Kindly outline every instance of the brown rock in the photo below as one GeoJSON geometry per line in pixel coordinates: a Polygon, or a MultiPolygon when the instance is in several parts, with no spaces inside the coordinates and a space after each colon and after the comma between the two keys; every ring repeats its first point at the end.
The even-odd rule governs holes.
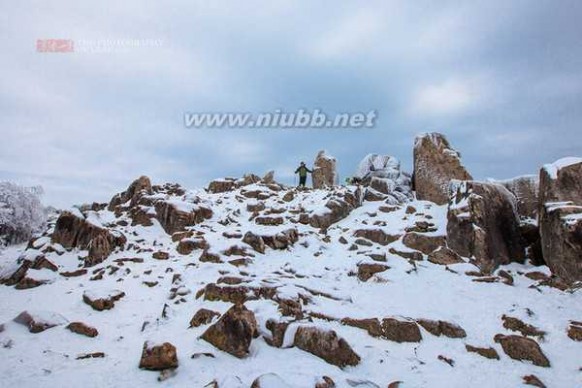
{"type": "Polygon", "coordinates": [[[440,247],[446,245],[445,238],[444,236],[430,236],[413,232],[405,234],[402,241],[405,246],[411,249],[416,250],[428,255],[440,247]]]}
{"type": "Polygon", "coordinates": [[[341,321],[342,324],[350,326],[359,328],[367,331],[370,336],[376,337],[380,337],[383,335],[382,328],[380,322],[377,318],[367,319],[361,319],[343,318],[341,321]]]}
{"type": "Polygon", "coordinates": [[[465,330],[456,324],[439,320],[439,321],[420,319],[416,321],[426,330],[435,336],[439,336],[443,335],[450,338],[465,338],[466,334],[465,330]]]}
{"type": "Polygon", "coordinates": [[[204,340],[210,343],[219,349],[239,358],[243,358],[247,356],[249,347],[253,338],[258,337],[257,323],[253,312],[249,310],[242,304],[237,304],[230,308],[216,323],[209,327],[201,337],[204,340]]]}
{"type": "Polygon", "coordinates": [[[298,328],[294,338],[294,345],[299,348],[312,354],[324,360],[329,363],[340,367],[351,366],[355,366],[360,362],[360,358],[343,338],[338,337],[334,330],[327,331],[314,327],[302,327],[298,328]]]}
{"type": "Polygon", "coordinates": [[[152,256],[154,259],[161,260],[168,260],[169,258],[169,254],[168,252],[158,251],[154,253],[153,252],[152,256]]]}
{"type": "Polygon", "coordinates": [[[114,196],[109,203],[108,208],[111,211],[115,211],[116,207],[117,207],[126,203],[129,201],[129,206],[132,207],[138,203],[142,196],[152,193],[152,187],[150,179],[146,176],[142,176],[137,179],[131,183],[127,190],[114,196]]]}
{"type": "Polygon", "coordinates": [[[449,248],[445,247],[441,247],[436,250],[428,255],[428,261],[435,264],[444,265],[449,265],[461,263],[464,263],[464,260],[455,252],[449,248]]]}
{"type": "Polygon", "coordinates": [[[329,188],[333,187],[336,183],[337,176],[336,165],[336,159],[326,154],[326,152],[322,150],[317,155],[315,160],[312,174],[313,186],[314,189],[329,188]]]}
{"type": "Polygon", "coordinates": [[[582,341],[582,322],[571,321],[570,324],[568,331],[568,337],[575,341],[582,341]]]}
{"type": "Polygon", "coordinates": [[[218,179],[220,180],[215,180],[209,183],[208,190],[211,193],[221,193],[231,191],[235,189],[236,187],[236,181],[233,179],[218,179]]]}
{"type": "Polygon", "coordinates": [[[255,234],[249,231],[250,232],[245,233],[245,234],[242,241],[247,244],[251,246],[256,252],[264,254],[265,252],[265,243],[261,236],[255,234]]]}
{"type": "Polygon", "coordinates": [[[294,192],[292,191],[287,191],[283,197],[282,196],[283,201],[287,202],[291,202],[295,197],[294,192]]]}
{"type": "Polygon", "coordinates": [[[190,322],[190,328],[208,324],[212,322],[215,317],[220,317],[220,313],[210,310],[202,308],[195,313],[190,322]]]}
{"type": "Polygon", "coordinates": [[[26,277],[21,279],[15,287],[15,289],[22,290],[28,289],[35,288],[42,285],[47,283],[47,281],[42,281],[26,277]]]}
{"type": "Polygon", "coordinates": [[[166,232],[170,235],[180,231],[184,231],[187,226],[193,226],[202,222],[212,217],[213,213],[210,209],[202,206],[198,206],[191,211],[185,211],[180,209],[173,203],[159,200],[155,204],[156,217],[166,232]]]}
{"type": "Polygon", "coordinates": [[[334,380],[327,376],[323,376],[320,380],[316,382],[315,388],[335,388],[336,386],[334,380]]]}
{"type": "Polygon", "coordinates": [[[397,240],[402,236],[398,235],[392,235],[386,234],[383,230],[379,229],[359,229],[354,232],[354,237],[360,237],[365,238],[369,240],[384,246],[389,244],[397,240]]]}
{"type": "Polygon", "coordinates": [[[515,197],[504,187],[498,184],[469,181],[459,183],[452,195],[447,216],[447,243],[449,247],[460,255],[466,257],[475,257],[476,263],[484,273],[491,273],[500,265],[516,261],[521,262],[525,258],[523,243],[520,233],[518,216],[515,210],[515,197]]]}
{"type": "Polygon", "coordinates": [[[377,273],[383,272],[390,268],[386,265],[380,264],[363,263],[358,265],[358,279],[364,282],[368,280],[377,273]]]}
{"type": "Polygon", "coordinates": [[[536,219],[538,214],[539,206],[539,180],[538,176],[532,175],[527,175],[498,182],[508,189],[516,198],[517,211],[521,219],[524,218],[536,219]]]}
{"type": "Polygon", "coordinates": [[[325,206],[328,210],[327,212],[315,214],[309,217],[309,224],[315,228],[326,229],[333,224],[347,217],[354,208],[360,205],[353,194],[351,194],[343,198],[335,197],[328,200],[325,206]]]}
{"type": "Polygon", "coordinates": [[[63,324],[66,320],[62,316],[55,314],[49,319],[44,319],[28,312],[29,311],[24,311],[12,320],[15,322],[21,324],[27,327],[30,333],[39,333],[56,326],[63,324]]]}
{"type": "Polygon", "coordinates": [[[85,324],[82,322],[71,322],[66,328],[75,333],[89,337],[96,337],[98,334],[98,330],[85,324]]]}
{"type": "Polygon", "coordinates": [[[442,205],[448,203],[448,186],[450,181],[454,179],[461,180],[472,180],[471,176],[462,165],[460,159],[460,154],[452,148],[444,135],[438,133],[422,134],[415,139],[414,152],[414,187],[418,199],[431,201],[437,204],[442,205]]]}
{"type": "Polygon", "coordinates": [[[539,378],[532,374],[532,375],[523,376],[523,380],[525,385],[529,385],[534,386],[540,388],[547,388],[539,378]]]}
{"type": "Polygon", "coordinates": [[[278,322],[272,319],[269,319],[266,324],[266,328],[271,332],[271,338],[266,338],[265,336],[265,341],[271,346],[279,348],[282,347],[286,331],[289,325],[289,322],[278,322]]]}
{"type": "Polygon", "coordinates": [[[524,336],[530,336],[537,337],[540,339],[544,339],[546,332],[540,330],[534,326],[527,324],[520,320],[516,318],[504,315],[502,317],[503,327],[512,331],[520,332],[524,336]]]}
{"type": "Polygon", "coordinates": [[[495,342],[500,343],[505,353],[513,359],[522,361],[523,360],[531,361],[534,365],[544,367],[550,367],[550,363],[546,356],[543,353],[536,341],[532,339],[524,337],[513,335],[506,336],[498,333],[494,338],[495,342]]]}
{"type": "Polygon", "coordinates": [[[83,295],[83,301],[87,304],[91,306],[95,310],[100,311],[112,309],[117,301],[124,297],[125,293],[121,291],[116,290],[109,293],[104,297],[98,297],[86,292],[83,295]]]}
{"type": "Polygon", "coordinates": [[[497,352],[494,348],[490,347],[491,348],[485,348],[475,347],[470,345],[466,345],[466,351],[476,353],[483,357],[490,359],[494,359],[499,360],[500,358],[497,352]]]}
{"type": "Polygon", "coordinates": [[[179,253],[183,255],[187,255],[191,254],[194,250],[201,249],[206,249],[210,247],[204,238],[197,238],[195,239],[188,239],[180,240],[176,249],[179,253]]]}
{"type": "Polygon", "coordinates": [[[159,371],[161,370],[177,368],[178,364],[177,349],[170,343],[166,342],[160,345],[153,346],[149,343],[145,341],[143,348],[141,359],[139,364],[139,368],[144,369],[159,371]]]}
{"type": "Polygon", "coordinates": [[[417,261],[422,261],[423,257],[422,253],[415,251],[408,252],[406,251],[401,251],[397,250],[394,248],[389,248],[389,253],[396,255],[408,260],[417,261]]]}
{"type": "Polygon", "coordinates": [[[218,264],[223,262],[221,259],[219,254],[214,253],[210,252],[207,248],[201,254],[199,258],[200,263],[201,262],[206,262],[218,264]]]}
{"type": "Polygon", "coordinates": [[[422,336],[417,324],[413,321],[405,321],[392,318],[386,318],[382,320],[382,328],[383,336],[389,340],[400,343],[405,342],[419,342],[422,340],[422,336]]]}
{"type": "Polygon", "coordinates": [[[261,237],[266,245],[273,249],[283,250],[293,245],[298,241],[299,237],[298,231],[294,228],[290,228],[276,234],[272,235],[262,235],[261,237]]]}
{"type": "Polygon", "coordinates": [[[262,216],[260,217],[256,217],[255,219],[255,223],[261,225],[272,226],[276,226],[281,225],[285,222],[283,217],[276,217],[262,216]]]}

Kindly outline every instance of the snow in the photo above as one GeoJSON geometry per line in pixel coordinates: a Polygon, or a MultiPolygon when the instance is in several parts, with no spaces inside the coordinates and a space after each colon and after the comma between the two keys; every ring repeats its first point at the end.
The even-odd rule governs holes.
{"type": "MultiPolygon", "coordinates": [[[[424,387],[477,386],[519,386],[524,375],[534,374],[550,387],[580,387],[580,345],[565,335],[570,320],[582,320],[582,294],[545,287],[529,288],[537,282],[522,275],[531,271],[550,273],[548,268],[516,263],[502,267],[516,279],[513,286],[497,283],[477,283],[463,273],[477,270],[471,263],[461,263],[445,267],[423,260],[414,264],[388,252],[389,247],[409,252],[400,239],[388,246],[359,247],[355,252],[347,250],[354,241],[353,230],[366,228],[379,229],[389,234],[400,234],[419,221],[432,222],[437,230],[431,235],[445,235],[447,208],[424,201],[413,201],[417,214],[406,214],[404,206],[390,213],[379,211],[384,202],[366,202],[344,219],[328,228],[326,237],[308,225],[289,222],[276,227],[255,225],[245,207],[251,200],[241,200],[240,188],[230,193],[208,194],[202,190],[190,192],[183,197],[170,196],[169,201],[182,209],[194,209],[192,199],[197,197],[212,208],[215,216],[190,230],[202,233],[215,253],[236,245],[247,247],[240,239],[225,239],[223,232],[274,234],[292,227],[300,232],[300,241],[284,251],[268,249],[263,255],[249,250],[254,256],[248,266],[236,268],[227,262],[228,256],[219,264],[199,262],[200,250],[188,255],[177,254],[176,245],[154,219],[152,227],[114,226],[137,248],[113,253],[106,261],[90,269],[85,276],[66,278],[46,269],[28,273],[35,278],[51,279],[49,284],[26,290],[0,286],[0,323],[7,322],[5,331],[0,333],[0,371],[3,386],[35,387],[39,386],[130,387],[186,386],[203,387],[214,380],[222,387],[249,387],[257,377],[264,375],[265,386],[311,387],[324,375],[331,377],[339,387],[348,387],[356,382],[369,382],[367,386],[385,386],[394,381],[404,381],[403,386],[424,387]],[[255,313],[262,336],[252,341],[248,358],[239,359],[220,351],[199,338],[208,326],[188,329],[189,321],[197,310],[204,307],[224,314],[232,304],[195,298],[196,292],[223,276],[236,276],[245,279],[244,286],[275,286],[280,298],[297,298],[299,294],[310,297],[303,310],[339,318],[385,318],[390,317],[421,318],[454,322],[466,329],[467,339],[453,339],[432,336],[422,328],[422,343],[397,343],[369,336],[364,330],[319,319],[292,323],[287,330],[282,349],[269,347],[263,337],[271,336],[265,326],[267,320],[290,321],[291,317],[282,317],[274,301],[263,299],[245,302],[246,307],[255,313]],[[552,363],[552,368],[542,368],[510,359],[492,339],[498,333],[511,334],[502,326],[502,314],[514,316],[547,332],[546,339],[539,344],[552,363]],[[358,366],[341,369],[292,346],[295,332],[302,324],[335,331],[350,344],[362,360],[358,366]],[[156,343],[169,342],[176,346],[180,365],[172,378],[160,383],[155,372],[143,371],[137,367],[145,341],[156,343]],[[63,316],[62,325],[32,335],[24,327],[10,323],[23,310],[44,311],[63,316]],[[360,263],[373,263],[368,254],[386,253],[389,269],[365,283],[350,275],[360,263]],[[94,298],[106,297],[122,290],[126,295],[110,310],[99,312],[82,302],[83,293],[94,298]],[[94,338],[80,336],[65,329],[64,320],[83,322],[98,329],[100,334],[94,338]],[[488,360],[465,350],[465,344],[496,348],[502,360],[488,360]],[[141,257],[144,263],[125,262],[113,275],[108,273],[115,259],[141,257]],[[76,360],[76,355],[99,351],[106,353],[103,359],[76,360]],[[152,253],[159,250],[170,253],[169,260],[152,260],[152,253]],[[169,300],[171,288],[183,294],[184,302],[175,304],[181,297],[169,300]],[[436,358],[440,355],[455,359],[455,367],[451,367],[436,358]],[[100,268],[105,270],[103,280],[89,281],[100,268]],[[192,359],[191,354],[207,352],[216,356],[192,359]],[[219,222],[229,216],[235,221],[225,226],[219,222]],[[158,285],[151,288],[144,285],[143,281],[157,281],[158,285]],[[180,274],[182,280],[172,284],[174,274],[180,274]],[[350,242],[344,245],[337,242],[341,236],[350,242]],[[167,319],[160,314],[166,304],[167,319]]],[[[285,191],[265,200],[266,209],[285,207],[284,217],[296,217],[291,211],[303,207],[307,213],[322,212],[330,194],[328,190],[296,191],[294,200],[283,204],[280,200],[285,191]]],[[[59,272],[76,270],[84,253],[72,249],[61,254],[48,252],[45,256],[59,267],[59,272]]],[[[10,273],[26,245],[0,251],[0,274],[10,273]]],[[[112,213],[104,210],[93,215],[105,225],[110,225],[112,213]]],[[[264,186],[252,185],[241,190],[267,190],[264,186]]],[[[38,255],[41,251],[29,250],[24,256],[38,255]]],[[[340,188],[337,193],[354,188],[340,188]]]]}
{"type": "Polygon", "coordinates": [[[547,172],[551,179],[557,179],[558,177],[559,170],[570,166],[576,164],[582,163],[582,158],[576,157],[566,157],[558,160],[550,164],[543,165],[543,169],[547,172]]]}

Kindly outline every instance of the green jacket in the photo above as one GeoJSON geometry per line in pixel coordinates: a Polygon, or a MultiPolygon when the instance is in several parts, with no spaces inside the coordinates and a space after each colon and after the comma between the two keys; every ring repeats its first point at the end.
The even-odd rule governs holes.
{"type": "Polygon", "coordinates": [[[299,176],[302,177],[306,177],[308,172],[311,173],[313,172],[310,170],[305,166],[300,166],[296,169],[295,173],[299,173],[299,176]]]}

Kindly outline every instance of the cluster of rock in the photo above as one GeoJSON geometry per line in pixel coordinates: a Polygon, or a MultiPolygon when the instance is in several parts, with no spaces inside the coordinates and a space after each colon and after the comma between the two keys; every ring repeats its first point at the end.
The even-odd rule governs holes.
{"type": "Polygon", "coordinates": [[[360,162],[358,168],[353,177],[355,181],[366,187],[364,198],[370,201],[378,201],[382,200],[389,204],[397,204],[406,202],[412,199],[412,184],[410,175],[401,170],[401,166],[400,162],[397,158],[387,155],[369,154],[360,162]]]}

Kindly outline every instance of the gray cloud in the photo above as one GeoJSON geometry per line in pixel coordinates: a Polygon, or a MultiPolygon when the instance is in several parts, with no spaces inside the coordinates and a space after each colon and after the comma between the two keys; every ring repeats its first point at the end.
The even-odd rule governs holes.
{"type": "Polygon", "coordinates": [[[299,160],[311,161],[319,149],[326,149],[338,158],[342,178],[352,173],[359,160],[368,153],[387,153],[401,158],[405,167],[411,168],[412,142],[417,133],[436,130],[446,133],[475,177],[505,177],[536,172],[542,164],[564,156],[582,154],[582,140],[578,127],[582,117],[582,48],[579,43],[582,5],[579,1],[433,1],[343,2],[302,2],[175,1],[170,4],[147,5],[134,1],[83,4],[66,0],[57,5],[25,0],[6,9],[0,16],[0,47],[4,53],[0,70],[0,178],[45,186],[47,202],[63,206],[86,201],[107,199],[137,175],[148,174],[157,182],[177,181],[188,186],[201,186],[214,177],[275,169],[285,183],[293,183],[292,171],[299,160]],[[185,111],[267,111],[275,109],[320,108],[329,112],[379,110],[377,128],[357,130],[196,130],[183,128],[182,115],[185,111]],[[42,54],[35,52],[35,40],[44,38],[97,39],[160,39],[161,47],[142,47],[107,53],[42,54]]]}

